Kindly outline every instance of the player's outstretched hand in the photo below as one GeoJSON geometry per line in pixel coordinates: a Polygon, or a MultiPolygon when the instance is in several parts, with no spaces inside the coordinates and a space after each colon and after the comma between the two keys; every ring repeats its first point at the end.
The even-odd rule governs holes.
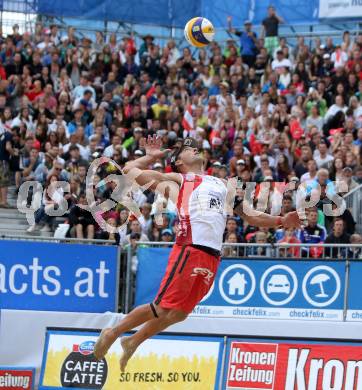
{"type": "Polygon", "coordinates": [[[293,211],[286,214],[282,219],[282,224],[284,228],[292,228],[297,229],[301,228],[301,222],[299,217],[297,211],[293,211]]]}
{"type": "Polygon", "coordinates": [[[164,156],[172,150],[168,149],[165,149],[161,150],[162,144],[162,139],[160,138],[155,135],[153,136],[148,136],[147,140],[143,137],[140,142],[140,147],[144,148],[146,152],[146,155],[153,157],[155,160],[160,159],[166,157],[164,156]]]}

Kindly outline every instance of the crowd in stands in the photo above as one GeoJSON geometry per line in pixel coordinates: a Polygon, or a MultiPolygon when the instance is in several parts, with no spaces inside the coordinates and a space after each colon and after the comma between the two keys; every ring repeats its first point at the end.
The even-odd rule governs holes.
{"type": "MultiPolygon", "coordinates": [[[[228,19],[230,36],[225,45],[214,42],[204,49],[181,48],[171,39],[162,48],[151,35],[144,36],[140,46],[131,36],[120,37],[112,33],[107,40],[100,31],[93,39],[79,35],[73,27],[61,33],[56,25],[47,26],[37,23],[34,33],[20,33],[15,24],[12,34],[0,39],[0,207],[8,209],[7,189],[13,180],[18,189],[24,182],[36,180],[46,189],[55,181],[68,181],[71,193],[44,193],[35,223],[28,232],[54,229],[54,217],[47,215],[47,209],[65,197],[68,204],[67,220],[71,227],[68,233],[78,238],[99,238],[134,247],[137,241],[174,241],[177,225],[175,205],[149,191],[135,191],[133,195],[143,215],[138,219],[119,203],[102,217],[111,225],[120,226],[129,219],[126,232],[110,233],[103,231],[87,209],[78,206],[87,203],[85,195],[87,170],[91,162],[99,156],[111,157],[121,168],[128,161],[145,155],[140,143],[141,138],[156,134],[162,138],[164,147],[172,148],[188,135],[197,138],[204,157],[206,172],[220,178],[239,177],[240,183],[257,182],[257,187],[266,182],[277,190],[291,183],[305,183],[310,192],[319,184],[322,190],[320,202],[307,210],[305,227],[301,231],[256,229],[247,225],[237,216],[228,217],[224,240],[229,243],[254,242],[313,243],[316,257],[320,255],[318,243],[362,243],[362,237],[355,232],[355,217],[347,210],[337,218],[324,216],[323,206],[330,203],[328,195],[338,192],[336,182],[346,183],[348,192],[362,184],[362,35],[353,36],[346,30],[339,41],[315,39],[309,45],[299,36],[296,46],[291,47],[286,39],[278,36],[278,25],[283,22],[274,9],[269,8],[260,35],[248,20],[240,30],[232,27],[232,18],[228,19]],[[158,215],[159,204],[166,205],[168,211],[158,215]]],[[[107,164],[97,172],[94,194],[99,203],[111,198],[113,186],[103,180],[111,173],[121,174],[113,164],[107,164]]],[[[295,192],[282,189],[281,215],[295,208],[295,192]]],[[[167,161],[157,161],[151,168],[164,172],[170,169],[167,161]]],[[[286,256],[303,256],[303,248],[287,248],[286,256]]],[[[275,203],[271,195],[266,210],[276,214],[275,203]]],[[[263,247],[250,248],[250,254],[262,254],[263,247]]]]}

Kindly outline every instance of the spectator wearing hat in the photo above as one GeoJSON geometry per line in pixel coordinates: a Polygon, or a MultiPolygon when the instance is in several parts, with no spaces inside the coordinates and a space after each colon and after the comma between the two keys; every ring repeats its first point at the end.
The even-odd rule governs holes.
{"type": "Polygon", "coordinates": [[[149,51],[149,47],[153,44],[154,38],[151,34],[148,34],[142,37],[143,41],[139,49],[139,57],[141,58],[149,51]]]}
{"type": "Polygon", "coordinates": [[[230,15],[227,19],[228,25],[228,31],[233,34],[239,36],[240,40],[240,52],[244,63],[251,67],[254,65],[256,57],[258,51],[257,46],[257,35],[252,30],[252,24],[250,20],[245,20],[244,25],[244,31],[238,30],[232,27],[232,18],[230,15]]]}
{"type": "Polygon", "coordinates": [[[212,176],[219,177],[220,170],[221,164],[222,166],[221,162],[217,161],[215,161],[212,165],[212,169],[211,174],[212,176]]]}
{"type": "Polygon", "coordinates": [[[230,98],[232,102],[232,105],[235,106],[236,104],[236,100],[235,95],[230,95],[229,92],[229,85],[226,81],[222,81],[219,85],[220,91],[220,93],[216,95],[216,102],[218,106],[223,108],[223,109],[227,106],[227,102],[228,98],[230,98]]]}
{"type": "Polygon", "coordinates": [[[134,155],[133,153],[135,159],[139,158],[144,156],[144,152],[142,150],[138,149],[134,151],[134,155]]]}
{"type": "Polygon", "coordinates": [[[349,192],[353,190],[359,186],[359,185],[353,178],[353,172],[352,168],[348,167],[344,167],[342,170],[342,181],[344,181],[347,185],[348,191],[346,192],[349,192]]]}
{"type": "Polygon", "coordinates": [[[292,66],[291,61],[287,58],[285,58],[283,50],[278,50],[276,53],[276,60],[275,58],[272,62],[272,70],[278,72],[276,73],[280,74],[282,73],[282,69],[285,68],[290,69],[292,66]]]}
{"type": "Polygon", "coordinates": [[[274,51],[278,46],[279,42],[278,41],[278,32],[279,24],[284,22],[282,18],[278,16],[274,7],[269,5],[268,10],[268,15],[262,22],[262,29],[261,36],[265,41],[265,46],[269,54],[272,55],[274,51]]]}
{"type": "Polygon", "coordinates": [[[163,229],[161,233],[161,241],[164,242],[172,242],[174,238],[174,237],[173,233],[171,229],[163,229]]]}
{"type": "Polygon", "coordinates": [[[236,163],[236,177],[241,178],[244,170],[246,169],[246,164],[244,160],[242,159],[238,159],[236,163]]]}

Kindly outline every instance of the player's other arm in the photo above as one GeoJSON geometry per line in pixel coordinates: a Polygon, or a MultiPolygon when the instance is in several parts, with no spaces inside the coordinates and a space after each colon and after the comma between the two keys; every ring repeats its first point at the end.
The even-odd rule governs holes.
{"type": "Polygon", "coordinates": [[[234,212],[244,219],[248,224],[254,226],[258,227],[275,228],[301,228],[301,223],[297,212],[288,212],[284,217],[278,216],[273,216],[256,210],[250,207],[246,202],[241,202],[234,210],[234,212]]]}

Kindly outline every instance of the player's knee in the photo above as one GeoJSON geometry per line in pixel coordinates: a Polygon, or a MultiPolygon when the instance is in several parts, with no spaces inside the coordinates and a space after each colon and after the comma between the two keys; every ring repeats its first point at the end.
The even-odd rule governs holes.
{"type": "Polygon", "coordinates": [[[168,314],[167,313],[167,317],[172,323],[181,322],[185,320],[187,318],[188,314],[182,311],[178,310],[170,310],[168,314]]]}

